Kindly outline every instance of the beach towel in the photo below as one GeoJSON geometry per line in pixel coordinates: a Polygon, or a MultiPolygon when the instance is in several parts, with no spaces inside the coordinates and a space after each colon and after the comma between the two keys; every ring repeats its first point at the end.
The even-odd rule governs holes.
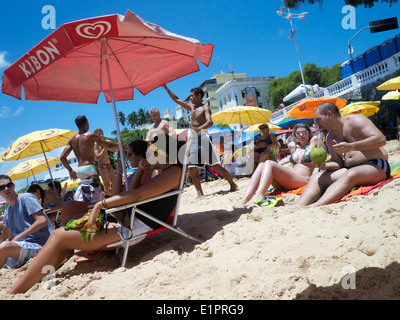
{"type": "Polygon", "coordinates": [[[102,214],[100,214],[95,223],[96,230],[89,229],[87,226],[88,219],[92,210],[90,210],[81,218],[77,219],[73,219],[68,222],[64,228],[65,230],[69,230],[76,229],[81,231],[82,236],[83,240],[89,242],[91,233],[96,233],[98,234],[101,227],[102,226],[101,219],[102,214]]]}

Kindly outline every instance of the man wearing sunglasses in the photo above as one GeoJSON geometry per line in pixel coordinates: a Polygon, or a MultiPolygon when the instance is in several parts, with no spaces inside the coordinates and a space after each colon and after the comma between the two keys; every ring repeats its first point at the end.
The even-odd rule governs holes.
{"type": "Polygon", "coordinates": [[[37,255],[40,250],[47,240],[53,230],[50,222],[39,203],[37,199],[33,194],[27,193],[17,194],[14,189],[15,185],[7,175],[0,175],[0,195],[9,203],[9,207],[5,210],[3,223],[4,227],[1,237],[0,250],[0,268],[4,266],[8,268],[18,268],[25,264],[29,259],[37,255]]]}

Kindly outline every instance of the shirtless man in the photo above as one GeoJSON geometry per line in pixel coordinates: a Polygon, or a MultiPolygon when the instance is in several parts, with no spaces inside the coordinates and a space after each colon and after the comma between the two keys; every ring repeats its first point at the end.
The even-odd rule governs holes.
{"type": "Polygon", "coordinates": [[[150,127],[147,136],[145,140],[148,142],[153,140],[151,139],[161,133],[163,133],[170,136],[175,138],[176,137],[176,133],[174,128],[170,125],[168,121],[164,120],[161,119],[159,110],[156,108],[151,108],[149,111],[150,117],[154,124],[150,127]]]}
{"type": "MultiPolygon", "coordinates": [[[[118,152],[118,144],[112,148],[107,148],[103,147],[98,144],[95,144],[94,149],[95,156],[98,162],[98,169],[102,178],[106,195],[110,196],[113,195],[113,187],[112,183],[115,178],[115,173],[108,155],[108,150],[109,150],[115,153],[118,152]]],[[[102,129],[98,128],[94,130],[95,135],[96,133],[104,141],[104,134],[102,129]]]]}
{"type": "Polygon", "coordinates": [[[357,114],[342,117],[336,105],[328,102],[322,104],[317,107],[314,113],[314,119],[316,124],[319,128],[327,133],[326,141],[331,156],[331,160],[319,166],[324,171],[313,175],[310,180],[295,207],[316,206],[333,203],[339,200],[349,192],[356,186],[364,186],[373,185],[390,177],[390,167],[387,160],[388,156],[383,147],[386,143],[386,139],[380,131],[367,117],[357,114]],[[321,197],[323,188],[327,188],[325,192],[321,197]]]}
{"type": "Polygon", "coordinates": [[[61,162],[69,172],[71,179],[75,180],[79,177],[81,180],[80,186],[75,194],[75,200],[80,201],[92,202],[100,200],[102,195],[100,187],[100,182],[97,170],[94,165],[95,161],[94,147],[96,143],[103,147],[112,149],[119,145],[110,141],[101,139],[97,134],[89,132],[89,123],[84,115],[76,117],[75,122],[79,130],[79,133],[72,137],[63,151],[60,157],[61,162]],[[71,168],[67,160],[67,156],[72,152],[73,151],[78,160],[77,172],[71,168]]]}
{"type": "Polygon", "coordinates": [[[191,125],[192,132],[194,131],[197,137],[193,137],[190,148],[189,161],[189,173],[197,192],[198,197],[204,196],[201,185],[199,170],[206,163],[210,166],[229,182],[230,186],[230,191],[236,191],[238,188],[227,170],[220,165],[220,160],[215,148],[212,144],[207,133],[207,129],[213,124],[211,117],[211,112],[209,106],[203,104],[202,100],[204,95],[202,88],[192,88],[190,95],[191,104],[187,103],[180,99],[168,89],[166,85],[162,86],[167,92],[172,100],[187,110],[191,112],[191,125]]]}

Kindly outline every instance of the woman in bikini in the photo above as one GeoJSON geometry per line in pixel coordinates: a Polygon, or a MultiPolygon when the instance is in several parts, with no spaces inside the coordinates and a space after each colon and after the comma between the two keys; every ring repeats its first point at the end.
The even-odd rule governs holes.
{"type": "Polygon", "coordinates": [[[290,142],[288,146],[291,153],[290,158],[290,162],[294,165],[290,168],[282,165],[270,160],[259,164],[257,168],[251,177],[249,185],[243,198],[234,208],[238,208],[243,207],[254,197],[256,204],[262,204],[262,199],[267,191],[271,184],[278,190],[288,190],[295,189],[307,184],[309,178],[313,172],[315,167],[310,158],[311,149],[320,146],[325,148],[323,141],[317,136],[313,137],[309,126],[303,123],[299,123],[293,128],[294,141],[290,142]]]}
{"type": "MultiPolygon", "coordinates": [[[[104,228],[100,228],[98,232],[91,232],[88,237],[89,242],[82,239],[81,230],[77,229],[67,230],[63,228],[57,229],[53,232],[38,256],[32,262],[24,274],[18,279],[9,292],[13,294],[26,292],[30,288],[36,283],[40,281],[46,274],[42,272],[44,266],[54,266],[56,269],[63,261],[74,249],[78,250],[89,251],[97,250],[106,245],[120,240],[122,236],[121,227],[118,223],[111,222],[108,224],[107,233],[104,228]]],[[[178,141],[178,151],[171,147],[177,143],[169,143],[167,138],[166,148],[159,147],[156,158],[156,163],[150,165],[146,159],[142,159],[134,176],[132,183],[140,181],[143,173],[149,165],[153,169],[162,169],[161,173],[153,178],[147,183],[142,185],[138,182],[138,187],[103,200],[95,204],[89,216],[87,227],[92,230],[96,230],[96,221],[100,214],[100,209],[112,208],[157,196],[178,188],[182,171],[182,166],[179,162],[178,155],[180,150],[183,146],[181,141],[178,141]]],[[[176,196],[171,196],[146,204],[146,209],[142,209],[150,214],[165,222],[176,204],[176,196]]],[[[141,229],[151,230],[154,226],[147,222],[147,220],[140,216],[141,224],[141,229]]],[[[135,227],[131,233],[136,234],[135,227]]]]}
{"type": "Polygon", "coordinates": [[[256,164],[270,160],[277,161],[277,157],[279,149],[279,144],[278,144],[276,136],[269,134],[269,128],[268,124],[262,124],[258,126],[262,134],[257,141],[254,148],[254,160],[255,164],[256,164]]]}

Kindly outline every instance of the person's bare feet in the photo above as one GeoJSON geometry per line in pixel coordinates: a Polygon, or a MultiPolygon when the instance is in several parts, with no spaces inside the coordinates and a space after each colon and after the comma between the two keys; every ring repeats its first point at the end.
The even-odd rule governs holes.
{"type": "Polygon", "coordinates": [[[233,209],[246,208],[247,207],[246,204],[244,204],[240,202],[240,203],[233,205],[233,209]]]}

